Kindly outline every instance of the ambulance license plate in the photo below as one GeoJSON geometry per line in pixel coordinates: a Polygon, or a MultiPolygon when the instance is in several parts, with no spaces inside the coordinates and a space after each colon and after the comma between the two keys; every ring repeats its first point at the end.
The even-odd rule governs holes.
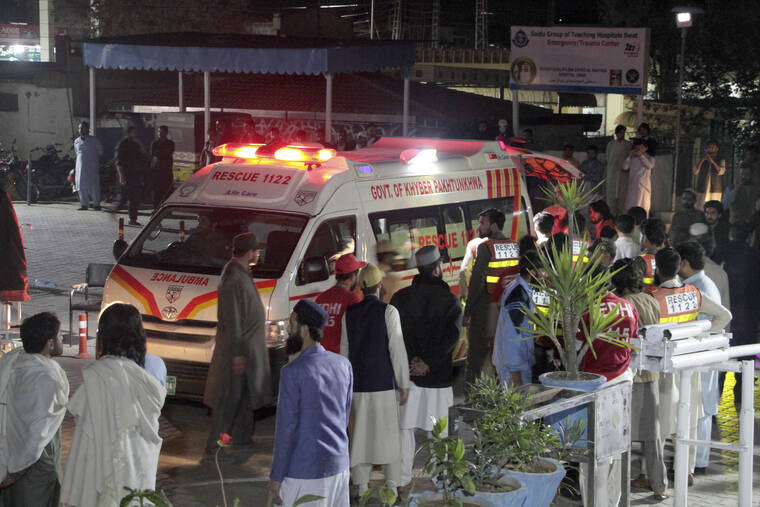
{"type": "Polygon", "coordinates": [[[175,376],[167,376],[166,381],[166,387],[167,395],[168,395],[172,396],[176,394],[176,387],[177,383],[176,378],[175,376]]]}

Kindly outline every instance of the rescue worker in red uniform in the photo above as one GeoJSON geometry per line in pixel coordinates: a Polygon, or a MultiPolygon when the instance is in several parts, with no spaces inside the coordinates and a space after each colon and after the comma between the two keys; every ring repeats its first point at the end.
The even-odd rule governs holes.
{"type": "MultiPolygon", "coordinates": [[[[727,326],[731,319],[731,313],[718,302],[703,294],[693,285],[683,284],[677,276],[681,263],[680,254],[672,247],[663,247],[655,253],[656,274],[660,281],[660,285],[652,295],[658,302],[660,309],[660,323],[681,323],[695,320],[700,312],[711,319],[711,332],[719,332],[727,326]]],[[[660,379],[660,402],[658,413],[663,439],[675,431],[675,418],[678,401],[678,375],[664,374],[660,379]]],[[[701,417],[702,403],[692,403],[689,438],[696,438],[698,417],[701,417]]],[[[701,384],[699,375],[692,375],[691,394],[693,400],[701,400],[701,384]]],[[[697,449],[692,447],[689,454],[690,484],[694,481],[693,474],[697,449]]]]}
{"type": "Polygon", "coordinates": [[[470,282],[464,316],[464,321],[468,326],[469,349],[466,373],[466,385],[472,383],[481,373],[485,365],[491,365],[490,356],[499,313],[499,301],[505,286],[519,274],[519,244],[505,237],[502,231],[506,219],[504,213],[496,209],[492,208],[480,212],[478,233],[489,238],[478,246],[477,255],[470,282]]]}
{"type": "Polygon", "coordinates": [[[340,354],[341,322],[347,307],[362,300],[355,291],[357,284],[359,270],[368,264],[356,259],[354,255],[349,253],[341,256],[335,263],[334,268],[336,281],[336,285],[316,297],[315,303],[321,306],[327,313],[329,318],[323,332],[322,346],[328,351],[340,354]]]}
{"type": "Polygon", "coordinates": [[[666,237],[666,229],[665,224],[662,220],[655,218],[649,218],[642,223],[640,227],[641,233],[641,256],[645,262],[646,268],[643,279],[645,292],[651,294],[658,288],[655,282],[655,276],[656,264],[655,255],[657,251],[663,248],[666,237]]]}

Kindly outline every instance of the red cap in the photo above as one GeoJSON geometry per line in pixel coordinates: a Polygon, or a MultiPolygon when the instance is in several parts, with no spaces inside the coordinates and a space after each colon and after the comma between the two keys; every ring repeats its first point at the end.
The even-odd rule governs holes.
{"type": "Polygon", "coordinates": [[[349,274],[359,270],[368,264],[365,262],[358,261],[354,255],[349,253],[341,256],[335,263],[334,267],[334,271],[336,275],[349,274]]]}

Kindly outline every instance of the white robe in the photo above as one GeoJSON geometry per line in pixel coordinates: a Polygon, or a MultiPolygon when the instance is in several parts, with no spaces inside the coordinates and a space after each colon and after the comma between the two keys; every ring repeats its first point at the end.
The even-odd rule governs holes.
{"type": "MultiPolygon", "coordinates": [[[[399,408],[396,389],[376,392],[354,392],[352,400],[352,423],[350,458],[351,467],[363,463],[384,464],[400,462],[401,454],[399,408]]],[[[394,371],[395,382],[399,389],[409,389],[409,367],[398,310],[389,304],[385,312],[385,320],[388,333],[388,342],[392,366],[394,371]]],[[[341,354],[348,357],[348,340],[344,315],[342,322],[341,354]]]]}
{"type": "Polygon", "coordinates": [[[655,159],[647,154],[639,156],[629,156],[624,163],[624,170],[628,171],[628,185],[625,199],[625,203],[622,209],[627,210],[635,206],[639,206],[649,212],[651,201],[651,193],[652,187],[651,174],[655,164],[655,159]]]}
{"type": "Polygon", "coordinates": [[[162,441],[158,434],[158,419],[167,392],[150,373],[130,359],[107,356],[95,362],[83,370],[83,384],[71,399],[69,409],[76,417],[76,426],[66,465],[60,503],[65,505],[109,507],[119,505],[120,500],[126,493],[124,486],[136,489],[154,489],[159,455],[162,441]]]}
{"type": "Polygon", "coordinates": [[[76,154],[75,171],[75,190],[79,192],[90,192],[97,187],[99,192],[99,160],[103,153],[103,149],[99,140],[93,136],[87,136],[84,140],[81,137],[77,137],[74,142],[74,150],[76,154]]]}
{"type": "MultiPolygon", "coordinates": [[[[28,354],[22,349],[16,349],[0,357],[0,481],[8,474],[23,470],[37,462],[40,458],[44,449],[58,432],[65,415],[69,392],[69,385],[65,372],[56,361],[41,354],[28,354]]],[[[61,470],[58,466],[59,481],[61,478],[61,470]]]]}

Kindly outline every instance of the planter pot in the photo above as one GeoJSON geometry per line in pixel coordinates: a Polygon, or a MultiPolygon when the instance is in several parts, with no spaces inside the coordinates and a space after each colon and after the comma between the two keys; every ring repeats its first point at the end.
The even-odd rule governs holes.
{"type": "MultiPolygon", "coordinates": [[[[570,378],[570,374],[565,371],[559,371],[555,372],[548,372],[539,376],[540,384],[550,387],[570,388],[585,391],[593,391],[599,388],[606,383],[606,377],[596,374],[583,372],[579,372],[576,378],[570,378]]],[[[562,428],[571,424],[578,420],[583,421],[584,426],[580,441],[574,446],[584,448],[588,446],[585,441],[588,437],[587,425],[588,415],[588,410],[585,406],[581,408],[569,409],[544,418],[544,423],[555,429],[564,443],[564,433],[562,428]]]]}
{"type": "Polygon", "coordinates": [[[551,504],[555,497],[556,491],[565,475],[565,469],[557,460],[546,458],[541,458],[540,461],[547,462],[554,466],[554,471],[543,473],[533,473],[521,472],[510,470],[504,470],[504,476],[516,479],[523,483],[527,489],[527,496],[523,507],[547,507],[551,504]]]}
{"type": "MultiPolygon", "coordinates": [[[[410,498],[409,507],[434,507],[442,504],[443,498],[440,493],[424,493],[426,494],[414,495],[410,498]]],[[[458,500],[462,503],[463,507],[490,507],[492,505],[481,500],[478,500],[473,497],[465,497],[467,498],[458,497],[458,500]]]]}
{"type": "Polygon", "coordinates": [[[512,486],[514,490],[507,492],[488,492],[476,491],[472,497],[465,497],[485,502],[487,505],[497,507],[525,507],[529,491],[523,482],[515,478],[504,475],[499,480],[499,481],[512,486]]]}

